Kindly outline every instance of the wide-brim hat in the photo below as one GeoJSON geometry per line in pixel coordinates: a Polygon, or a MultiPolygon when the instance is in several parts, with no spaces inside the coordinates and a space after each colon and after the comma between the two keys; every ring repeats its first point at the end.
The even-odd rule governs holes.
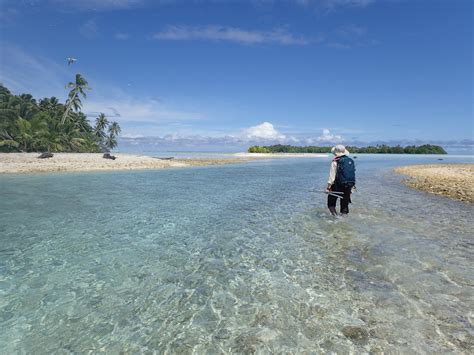
{"type": "Polygon", "coordinates": [[[338,157],[345,155],[349,155],[351,153],[343,146],[336,146],[331,149],[331,153],[338,157]],[[338,148],[343,148],[341,149],[336,149],[338,148]],[[341,150],[344,149],[343,151],[341,150]],[[336,151],[337,150],[339,151],[336,151]]]}

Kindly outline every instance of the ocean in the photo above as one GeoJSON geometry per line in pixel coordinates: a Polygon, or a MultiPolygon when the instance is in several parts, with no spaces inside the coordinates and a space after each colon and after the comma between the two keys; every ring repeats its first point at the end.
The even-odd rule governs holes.
{"type": "Polygon", "coordinates": [[[1,353],[170,353],[295,353],[310,352],[467,353],[472,350],[474,337],[472,311],[474,304],[472,205],[410,189],[400,183],[402,177],[392,171],[392,167],[423,163],[473,163],[471,156],[425,156],[359,155],[356,161],[358,182],[349,217],[332,218],[326,208],[326,196],[311,189],[324,189],[329,169],[330,158],[300,158],[257,161],[241,164],[177,169],[115,172],[0,175],[0,345],[1,353]]]}

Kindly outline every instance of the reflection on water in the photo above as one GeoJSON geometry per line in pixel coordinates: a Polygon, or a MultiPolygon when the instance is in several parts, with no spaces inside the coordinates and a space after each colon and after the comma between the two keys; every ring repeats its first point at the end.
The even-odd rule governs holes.
{"type": "Polygon", "coordinates": [[[347,218],[330,218],[325,208],[324,196],[308,192],[313,187],[324,187],[329,161],[312,159],[259,162],[241,165],[159,171],[16,176],[0,176],[1,197],[0,204],[0,347],[7,353],[77,353],[105,351],[109,353],[154,351],[174,353],[329,352],[469,352],[473,345],[473,272],[472,205],[411,190],[399,184],[400,177],[391,173],[390,166],[421,162],[430,158],[358,157],[359,190],[347,218]]]}

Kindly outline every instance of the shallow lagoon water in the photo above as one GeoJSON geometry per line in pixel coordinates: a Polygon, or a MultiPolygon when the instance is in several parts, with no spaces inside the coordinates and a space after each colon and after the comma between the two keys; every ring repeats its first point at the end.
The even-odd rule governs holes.
{"type": "MultiPolygon", "coordinates": [[[[358,156],[358,191],[354,196],[348,218],[331,218],[325,209],[325,195],[308,192],[313,188],[324,188],[329,164],[327,159],[289,159],[213,167],[150,171],[0,176],[0,348],[6,353],[130,353],[145,352],[170,353],[284,353],[319,352],[469,353],[473,346],[473,246],[472,205],[412,190],[400,184],[401,177],[390,170],[395,166],[419,163],[437,163],[437,157],[417,156],[358,156]],[[344,329],[353,326],[359,337],[350,337],[344,329]]],[[[444,162],[472,162],[472,157],[444,157],[444,162]]]]}

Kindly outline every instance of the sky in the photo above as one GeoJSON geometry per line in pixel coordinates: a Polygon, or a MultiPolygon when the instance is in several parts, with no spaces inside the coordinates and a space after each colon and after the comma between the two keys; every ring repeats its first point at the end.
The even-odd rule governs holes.
{"type": "Polygon", "coordinates": [[[124,145],[145,144],[194,150],[230,150],[257,144],[329,145],[339,143],[364,145],[377,143],[404,144],[439,143],[448,147],[460,148],[474,145],[473,116],[473,2],[469,0],[273,0],[236,1],[110,0],[0,0],[0,82],[15,93],[31,93],[36,97],[56,96],[64,101],[68,92],[64,87],[79,72],[87,79],[91,88],[82,109],[92,121],[100,111],[121,124],[124,145]],[[66,57],[78,58],[69,66],[66,57]]]}

